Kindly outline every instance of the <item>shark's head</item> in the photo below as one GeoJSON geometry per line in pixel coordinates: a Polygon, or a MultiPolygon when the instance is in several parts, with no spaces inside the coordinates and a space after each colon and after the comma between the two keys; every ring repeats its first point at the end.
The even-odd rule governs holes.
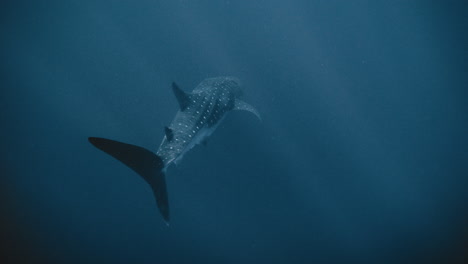
{"type": "Polygon", "coordinates": [[[243,96],[243,92],[241,88],[241,83],[239,79],[235,77],[227,76],[222,76],[224,77],[220,77],[208,78],[202,81],[194,90],[194,92],[198,92],[203,90],[207,88],[217,88],[215,87],[227,89],[234,98],[240,98],[243,96]]]}
{"type": "Polygon", "coordinates": [[[228,76],[230,77],[223,77],[223,78],[222,82],[223,86],[228,87],[235,96],[235,98],[241,98],[243,95],[243,91],[241,88],[242,84],[240,80],[238,78],[228,76]]]}

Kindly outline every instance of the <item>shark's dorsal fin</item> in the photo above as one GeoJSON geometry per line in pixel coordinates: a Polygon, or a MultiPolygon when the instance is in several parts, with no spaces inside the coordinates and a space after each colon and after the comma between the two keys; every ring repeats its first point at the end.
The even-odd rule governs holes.
{"type": "Polygon", "coordinates": [[[173,130],[166,126],[165,129],[165,134],[168,141],[172,141],[174,136],[173,131],[173,130]]]}
{"type": "Polygon", "coordinates": [[[177,84],[174,81],[172,84],[172,88],[175,95],[178,101],[181,111],[184,111],[189,105],[191,100],[190,99],[190,95],[185,92],[179,88],[177,84]]]}
{"type": "Polygon", "coordinates": [[[261,121],[262,121],[261,117],[259,113],[254,107],[247,103],[241,100],[237,99],[236,99],[234,108],[232,109],[235,110],[241,110],[248,111],[252,113],[261,121]]]}

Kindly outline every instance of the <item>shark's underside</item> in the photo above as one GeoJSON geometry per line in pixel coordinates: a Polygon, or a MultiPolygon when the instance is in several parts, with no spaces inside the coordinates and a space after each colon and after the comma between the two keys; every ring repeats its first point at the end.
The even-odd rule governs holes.
{"type": "Polygon", "coordinates": [[[165,135],[156,154],[144,148],[104,138],[90,137],[89,141],[96,147],[112,156],[128,166],[145,179],[151,186],[161,213],[165,221],[169,223],[169,209],[165,179],[165,171],[170,164],[179,162],[184,154],[197,144],[203,142],[216,128],[228,112],[234,110],[245,110],[253,113],[260,119],[259,113],[250,105],[239,99],[241,92],[238,79],[233,77],[217,77],[203,80],[191,93],[186,93],[173,82],[172,87],[179,104],[180,108],[170,125],[165,128],[165,135]]]}

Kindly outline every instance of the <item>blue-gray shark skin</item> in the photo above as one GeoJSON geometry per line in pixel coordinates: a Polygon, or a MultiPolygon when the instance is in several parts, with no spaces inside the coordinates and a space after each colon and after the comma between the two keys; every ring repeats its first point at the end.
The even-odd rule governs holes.
{"type": "Polygon", "coordinates": [[[179,162],[185,153],[198,144],[204,142],[213,132],[228,113],[233,110],[244,110],[253,113],[261,120],[259,113],[255,108],[240,99],[241,92],[239,79],[233,77],[217,77],[203,80],[191,93],[186,93],[173,83],[172,88],[180,107],[169,127],[165,127],[165,135],[156,154],[144,148],[104,138],[90,137],[89,141],[96,147],[112,156],[132,169],[151,185],[159,209],[166,223],[169,223],[169,206],[165,178],[166,169],[173,163],[179,162]]]}
{"type": "Polygon", "coordinates": [[[180,108],[171,124],[166,130],[166,134],[156,154],[161,157],[166,167],[173,162],[177,163],[187,151],[197,144],[203,142],[217,127],[228,112],[232,110],[246,110],[250,111],[260,118],[259,114],[255,109],[239,99],[240,89],[239,81],[235,78],[231,77],[219,77],[206,79],[197,86],[191,94],[186,94],[179,89],[177,85],[173,82],[173,89],[179,101],[180,108]]]}

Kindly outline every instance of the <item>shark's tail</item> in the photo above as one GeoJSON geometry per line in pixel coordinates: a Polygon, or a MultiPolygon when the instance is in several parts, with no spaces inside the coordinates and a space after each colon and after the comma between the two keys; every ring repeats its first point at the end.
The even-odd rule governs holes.
{"type": "Polygon", "coordinates": [[[152,152],[144,148],[129,144],[107,139],[94,137],[88,137],[89,142],[99,149],[114,157],[129,167],[141,176],[152,188],[159,210],[167,224],[169,223],[169,210],[167,192],[164,171],[163,172],[164,164],[161,158],[152,152]]]}

